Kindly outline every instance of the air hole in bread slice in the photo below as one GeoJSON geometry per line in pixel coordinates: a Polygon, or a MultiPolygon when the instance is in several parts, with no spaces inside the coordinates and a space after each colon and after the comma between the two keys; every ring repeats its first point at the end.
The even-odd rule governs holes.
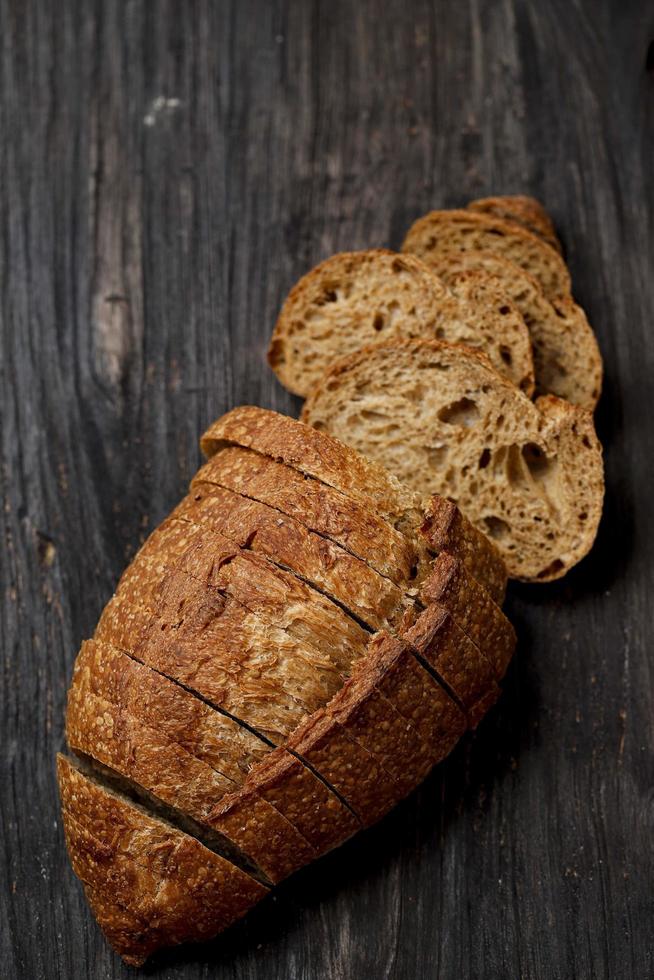
{"type": "Polygon", "coordinates": [[[429,466],[437,469],[443,466],[446,460],[448,452],[448,446],[439,446],[437,447],[425,447],[428,464],[429,466]]]}
{"type": "Polygon", "coordinates": [[[545,479],[555,464],[545,454],[540,447],[533,443],[527,443],[521,448],[522,456],[532,477],[537,481],[545,479]]]}
{"type": "Polygon", "coordinates": [[[537,577],[538,579],[549,578],[558,574],[564,567],[563,563],[560,559],[556,559],[538,573],[537,577]]]}
{"type": "Polygon", "coordinates": [[[447,424],[469,428],[476,424],[480,416],[479,410],[474,400],[464,397],[440,409],[438,413],[438,418],[447,424]]]}
{"type": "Polygon", "coordinates": [[[493,515],[484,517],[484,522],[489,536],[495,540],[500,540],[506,537],[510,529],[506,521],[493,515]]]}

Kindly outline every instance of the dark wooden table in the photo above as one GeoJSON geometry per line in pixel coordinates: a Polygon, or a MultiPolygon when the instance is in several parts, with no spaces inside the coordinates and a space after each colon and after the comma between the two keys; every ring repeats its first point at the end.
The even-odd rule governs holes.
{"type": "Polygon", "coordinates": [[[0,977],[8,979],[128,977],[92,922],[63,848],[52,759],[63,743],[63,702],[74,656],[138,543],[178,500],[199,460],[197,436],[212,418],[244,401],[293,413],[299,406],[276,384],[263,356],[284,293],[311,264],[337,250],[398,243],[412,219],[434,206],[452,206],[488,192],[532,192],[550,207],[565,242],[576,291],[598,333],[607,368],[597,425],[606,447],[607,500],[598,542],[590,558],[558,585],[512,588],[509,605],[521,638],[500,705],[410,799],[380,825],[299,875],[231,932],[208,946],[163,955],[150,972],[170,978],[594,978],[642,980],[654,976],[653,726],[654,486],[653,330],[654,8],[645,0],[460,0],[456,2],[267,2],[151,2],[0,0],[0,228],[2,585],[0,977]]]}

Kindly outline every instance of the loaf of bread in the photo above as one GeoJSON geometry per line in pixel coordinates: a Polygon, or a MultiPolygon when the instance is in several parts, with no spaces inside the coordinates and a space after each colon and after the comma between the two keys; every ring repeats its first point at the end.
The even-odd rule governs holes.
{"type": "Polygon", "coordinates": [[[64,829],[71,862],[106,938],[129,964],[139,964],[160,947],[210,938],[266,897],[279,881],[379,819],[418,784],[495,702],[516,641],[514,631],[500,608],[507,574],[498,549],[447,500],[433,496],[426,503],[379,466],[325,433],[262,409],[242,408],[217,421],[201,441],[209,459],[194,479],[188,495],[139,550],[102,614],[93,638],[81,645],[69,692],[65,734],[72,756],[57,759],[64,829]]]}
{"type": "Polygon", "coordinates": [[[469,520],[493,539],[504,559],[510,576],[527,581],[547,582],[566,574],[592,547],[601,514],[604,488],[601,449],[590,414],[550,395],[533,402],[499,375],[484,354],[458,345],[416,340],[376,344],[334,364],[303,406],[302,419],[322,431],[333,434],[379,463],[423,496],[438,492],[456,503],[469,520]]]}

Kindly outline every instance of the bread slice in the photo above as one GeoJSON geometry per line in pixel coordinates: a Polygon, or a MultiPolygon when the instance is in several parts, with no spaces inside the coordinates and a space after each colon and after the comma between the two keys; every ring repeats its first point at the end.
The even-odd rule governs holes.
{"type": "Polygon", "coordinates": [[[340,491],[364,507],[368,507],[411,540],[422,519],[421,502],[418,495],[400,482],[380,465],[358,454],[348,446],[295,420],[271,411],[252,406],[241,406],[228,412],[210,426],[200,440],[202,452],[208,459],[227,446],[234,445],[254,450],[340,491]]]}
{"type": "MultiPolygon", "coordinates": [[[[411,723],[415,733],[409,740],[409,755],[397,757],[402,748],[396,737],[380,728],[382,716],[391,717],[387,704],[380,704],[378,672],[384,673],[400,657],[415,670],[420,667],[399,639],[380,632],[371,644],[368,656],[344,687],[325,708],[315,713],[290,736],[286,747],[310,765],[347,801],[365,826],[377,821],[423,779],[431,767],[447,755],[466,729],[465,714],[439,684],[421,667],[421,682],[430,692],[429,698],[421,698],[420,705],[429,709],[418,714],[420,727],[411,723]]],[[[389,728],[397,728],[396,715],[389,728]]]]}
{"type": "Polygon", "coordinates": [[[521,313],[500,281],[485,274],[484,270],[477,269],[463,272],[459,276],[451,278],[447,285],[454,296],[457,305],[444,308],[438,319],[432,337],[425,339],[438,339],[454,343],[461,343],[484,352],[489,358],[498,372],[512,382],[528,396],[533,395],[535,383],[533,356],[530,335],[521,313]]]}
{"type": "Polygon", "coordinates": [[[316,857],[315,851],[294,826],[265,800],[253,797],[249,804],[250,820],[255,819],[260,833],[250,833],[251,822],[229,820],[217,805],[226,795],[237,790],[238,786],[157,728],[145,725],[124,706],[90,692],[83,675],[79,673],[69,692],[66,731],[68,746],[106,767],[140,791],[145,790],[154,800],[193,820],[210,835],[216,849],[238,866],[250,871],[261,881],[278,882],[316,857]]]}
{"type": "MultiPolygon", "coordinates": [[[[236,446],[252,450],[338,491],[356,504],[389,524],[403,535],[414,555],[411,578],[416,586],[429,571],[431,555],[425,541],[419,542],[425,511],[420,496],[401,483],[384,468],[326,433],[277,413],[245,405],[228,413],[207,429],[201,441],[202,451],[210,458],[227,447],[236,446]]],[[[448,547],[466,542],[460,556],[472,574],[496,596],[503,588],[506,578],[506,571],[500,552],[492,545],[478,550],[479,534],[472,531],[469,522],[464,519],[459,528],[462,538],[457,534],[447,536],[448,547]]]]}
{"type": "Polygon", "coordinates": [[[434,270],[447,282],[456,281],[461,274],[469,270],[481,269],[498,280],[520,312],[530,333],[535,371],[536,395],[553,394],[590,411],[594,409],[600,395],[602,378],[602,360],[596,337],[582,308],[570,297],[561,297],[550,302],[545,296],[534,277],[511,261],[494,252],[473,250],[466,251],[440,252],[434,255],[434,270]]]}
{"type": "Polygon", "coordinates": [[[570,276],[567,268],[559,253],[540,238],[514,222],[503,220],[493,215],[467,210],[434,211],[417,220],[409,230],[402,247],[403,252],[416,255],[432,267],[440,253],[455,251],[486,250],[499,254],[531,273],[539,283],[544,293],[550,300],[570,294],[570,276]]]}
{"type": "Polygon", "coordinates": [[[507,221],[515,222],[533,234],[537,235],[562,254],[562,248],[550,216],[538,200],[530,196],[518,195],[488,197],[474,200],[469,202],[466,207],[470,210],[495,216],[507,221]]]}
{"type": "Polygon", "coordinates": [[[321,263],[304,276],[291,291],[284,304],[274,330],[268,354],[269,363],[281,382],[294,393],[306,397],[328,367],[331,362],[375,341],[404,337],[420,337],[466,343],[485,351],[500,372],[529,393],[533,388],[533,367],[529,337],[520,315],[497,285],[478,272],[464,278],[449,289],[438,280],[428,266],[413,256],[405,256],[383,249],[337,254],[321,263]]]}
{"type": "Polygon", "coordinates": [[[84,884],[93,908],[120,955],[133,965],[141,965],[150,954],[162,946],[211,938],[243,915],[268,893],[268,889],[245,872],[162,819],[149,814],[136,804],[82,772],[75,763],[60,755],[56,759],[67,849],[75,872],[84,884]]]}
{"type": "Polygon", "coordinates": [[[239,446],[227,446],[211,457],[193,479],[190,493],[199,485],[211,484],[228,489],[269,506],[293,518],[315,533],[338,544],[397,585],[403,587],[415,580],[416,547],[409,540],[369,507],[349,498],[342,492],[277,461],[271,457],[239,446]]]}
{"type": "Polygon", "coordinates": [[[414,604],[402,589],[338,545],[310,531],[299,522],[266,505],[212,484],[195,482],[192,491],[173,512],[171,518],[188,521],[224,535],[249,551],[262,555],[276,564],[291,571],[317,590],[324,593],[373,630],[398,623],[411,613],[414,604]]]}
{"type": "Polygon", "coordinates": [[[589,414],[549,395],[533,403],[497,374],[483,354],[455,345],[423,341],[405,341],[373,346],[336,364],[304,405],[302,420],[349,441],[352,446],[380,463],[419,493],[437,492],[452,499],[467,517],[492,537],[502,553],[511,576],[529,581],[547,581],[560,577],[586,554],[593,543],[601,514],[603,495],[602,452],[589,414]]]}
{"type": "Polygon", "coordinates": [[[283,750],[277,750],[179,685],[105,643],[86,640],[78,654],[69,693],[67,732],[69,746],[137,781],[161,799],[187,813],[221,833],[261,868],[270,880],[280,880],[294,867],[341,843],[361,826],[351,812],[313,773],[283,750]],[[197,778],[181,777],[179,760],[186,761],[190,755],[197,778]],[[114,721],[117,706],[129,730],[127,737],[114,721]],[[211,771],[229,778],[229,785],[219,785],[211,771]],[[297,828],[305,844],[286,828],[286,822],[297,828]],[[247,792],[234,800],[235,791],[247,783],[247,792]],[[151,767],[143,763],[143,753],[153,758],[151,767]],[[117,739],[128,744],[124,747],[112,745],[117,739]],[[192,792],[190,804],[186,801],[191,784],[192,792]],[[102,714],[97,710],[100,701],[104,702],[102,714]],[[307,840],[314,854],[308,855],[307,840]],[[97,708],[89,712],[91,701],[97,708]]]}

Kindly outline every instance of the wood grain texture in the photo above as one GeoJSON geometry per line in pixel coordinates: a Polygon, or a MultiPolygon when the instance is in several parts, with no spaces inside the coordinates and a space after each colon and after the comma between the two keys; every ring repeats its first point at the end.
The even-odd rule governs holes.
{"type": "Polygon", "coordinates": [[[652,419],[654,77],[645,65],[654,30],[654,10],[640,0],[509,0],[312,2],[265,0],[230,2],[0,0],[0,455],[2,493],[0,734],[1,794],[0,975],[8,978],[133,977],[113,955],[91,920],[64,853],[54,775],[54,752],[62,745],[64,697],[73,659],[137,544],[180,498],[199,460],[197,437],[211,419],[242,401],[289,411],[298,409],[265,365],[263,350],[286,290],[310,265],[337,250],[399,243],[411,220],[427,210],[494,193],[534,193],[550,208],[567,250],[576,291],[598,333],[608,372],[597,421],[606,446],[608,494],[600,538],[592,555],[560,584],[510,589],[509,604],[521,643],[500,704],[423,787],[380,825],[292,880],[231,932],[208,946],[161,956],[151,974],[165,978],[594,978],[643,980],[654,975],[652,810],[653,754],[654,429],[652,419]]]}

